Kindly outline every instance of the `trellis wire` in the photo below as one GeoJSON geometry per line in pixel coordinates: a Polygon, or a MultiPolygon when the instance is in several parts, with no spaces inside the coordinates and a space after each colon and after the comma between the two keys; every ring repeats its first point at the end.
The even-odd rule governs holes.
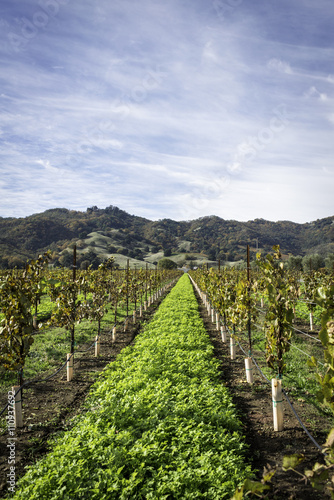
{"type": "MultiPolygon", "coordinates": [[[[290,346],[298,350],[299,352],[303,353],[303,354],[311,359],[313,357],[304,351],[300,349],[296,346],[292,344],[288,341],[286,341],[290,346]]],[[[324,364],[319,361],[318,360],[318,364],[323,365],[321,366],[325,366],[324,364]]]]}
{"type": "Polygon", "coordinates": [[[320,340],[309,334],[296,328],[292,326],[292,329],[309,337],[316,341],[321,343],[321,340],[320,340]]]}
{"type": "MultiPolygon", "coordinates": [[[[86,350],[82,351],[76,351],[70,355],[70,356],[60,368],[54,373],[44,379],[40,379],[28,381],[24,382],[14,394],[14,398],[22,389],[28,385],[36,384],[41,382],[45,382],[52,378],[60,372],[68,363],[74,354],[83,353],[84,353],[91,349],[96,343],[96,339],[91,346],[86,350]]],[[[9,403],[8,402],[0,413],[0,417],[5,411],[8,407],[9,403]]],[[[121,325],[123,324],[125,320],[119,324],[121,325]]],[[[110,330],[108,333],[112,332],[110,330]]],[[[99,337],[102,334],[100,333],[99,337]]]]}
{"type": "MultiPolygon", "coordinates": [[[[290,407],[301,427],[316,447],[322,453],[326,455],[322,448],[313,437],[309,432],[301,420],[299,416],[294,408],[292,403],[286,391],[282,388],[282,393],[283,393],[290,407]]],[[[270,381],[262,371],[253,355],[250,355],[251,358],[255,365],[257,369],[265,380],[270,384],[270,381]]],[[[301,352],[305,355],[311,358],[311,356],[290,343],[288,342],[291,346],[295,348],[301,352]]],[[[248,356],[238,340],[236,341],[244,355],[248,356]]],[[[254,323],[253,323],[255,327],[256,325],[261,331],[264,327],[254,323]]],[[[226,326],[228,333],[231,335],[230,329],[226,326]]],[[[262,312],[264,311],[256,307],[256,309],[262,312]]],[[[321,362],[317,362],[323,366],[324,366],[321,362]]],[[[306,333],[301,331],[301,333],[306,333]]],[[[315,337],[310,336],[311,338],[315,337]]],[[[317,340],[319,339],[314,339],[317,340]]]]}
{"type": "Polygon", "coordinates": [[[284,395],[290,407],[297,419],[299,423],[307,435],[311,440],[316,447],[323,453],[325,454],[322,448],[308,431],[298,415],[294,408],[292,403],[289,398],[284,388],[282,388],[282,392],[284,395]]]}
{"type": "MultiPolygon", "coordinates": [[[[35,383],[45,382],[52,378],[56,375],[66,366],[68,362],[74,354],[80,353],[84,353],[88,351],[93,348],[94,344],[95,345],[97,341],[96,339],[91,346],[87,349],[83,351],[74,351],[70,356],[65,362],[56,372],[44,379],[40,379],[28,381],[24,382],[14,394],[14,398],[22,389],[28,385],[37,384],[35,383]]],[[[5,412],[9,405],[9,403],[7,403],[0,413],[0,418],[4,412],[5,412]]],[[[125,324],[126,319],[130,318],[127,315],[126,318],[120,324],[120,326],[125,324]]],[[[115,323],[112,328],[113,328],[118,325],[116,323],[115,323]]],[[[111,333],[112,330],[111,330],[107,333],[111,333]]],[[[102,335],[100,333],[98,336],[102,335]]]]}
{"type": "MultiPolygon", "coordinates": [[[[313,437],[307,429],[301,420],[294,407],[286,391],[282,387],[282,392],[284,395],[290,407],[298,421],[300,425],[304,431],[316,447],[323,453],[324,453],[323,449],[322,448],[313,437]]],[[[262,371],[255,359],[253,355],[251,357],[256,367],[264,379],[270,384],[270,381],[265,375],[262,371]]],[[[239,342],[237,341],[238,344],[242,352],[246,355],[247,355],[239,342]]]]}

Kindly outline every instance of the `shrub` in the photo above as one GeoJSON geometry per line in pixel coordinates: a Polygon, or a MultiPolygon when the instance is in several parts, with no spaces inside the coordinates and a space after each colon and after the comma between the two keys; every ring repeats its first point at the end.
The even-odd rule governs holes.
{"type": "Polygon", "coordinates": [[[176,263],[170,259],[166,258],[162,258],[158,263],[158,268],[161,269],[177,269],[177,267],[178,267],[176,263]]]}

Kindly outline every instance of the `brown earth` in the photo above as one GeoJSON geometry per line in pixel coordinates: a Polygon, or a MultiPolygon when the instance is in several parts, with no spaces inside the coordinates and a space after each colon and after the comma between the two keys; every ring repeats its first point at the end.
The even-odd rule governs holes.
{"type": "MultiPolygon", "coordinates": [[[[261,480],[265,469],[276,470],[270,484],[271,488],[260,498],[281,500],[285,499],[296,500],[323,500],[331,496],[316,491],[313,487],[294,471],[282,471],[283,456],[300,453],[305,455],[305,461],[295,469],[302,474],[305,469],[312,468],[317,461],[323,464],[323,455],[312,442],[300,425],[287,402],[284,399],[284,430],[279,432],[273,431],[273,416],[271,386],[254,367],[254,383],[251,385],[246,382],[244,355],[238,347],[235,361],[230,359],[230,346],[222,342],[221,333],[217,331],[199,297],[196,292],[200,312],[206,328],[214,347],[215,356],[221,363],[221,373],[222,381],[229,387],[240,418],[243,424],[246,441],[249,446],[249,457],[253,468],[257,470],[257,480],[261,480]]],[[[316,408],[306,403],[303,398],[295,399],[289,397],[304,426],[306,421],[312,422],[312,428],[305,426],[319,445],[324,445],[329,429],[334,425],[332,420],[319,412],[316,408]]],[[[252,352],[260,367],[259,360],[263,357],[263,353],[252,352]]]]}

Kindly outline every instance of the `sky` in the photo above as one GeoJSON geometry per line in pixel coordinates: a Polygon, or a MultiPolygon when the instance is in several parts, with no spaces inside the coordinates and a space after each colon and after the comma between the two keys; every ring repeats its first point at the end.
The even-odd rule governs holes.
{"type": "Polygon", "coordinates": [[[92,206],[103,208],[114,205],[130,213],[151,219],[190,220],[209,215],[242,221],[261,218],[273,221],[286,220],[303,223],[334,215],[334,2],[329,0],[132,0],[0,0],[0,217],[23,217],[57,207],[83,211],[92,206]]]}

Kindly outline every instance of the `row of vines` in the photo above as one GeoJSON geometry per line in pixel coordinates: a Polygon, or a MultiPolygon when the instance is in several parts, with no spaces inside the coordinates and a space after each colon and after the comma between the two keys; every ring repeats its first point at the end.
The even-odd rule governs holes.
{"type": "MultiPolygon", "coordinates": [[[[256,270],[239,271],[225,268],[218,271],[214,269],[199,269],[190,273],[204,300],[218,315],[223,337],[226,331],[230,332],[231,346],[237,344],[246,346],[244,353],[256,363],[253,354],[254,331],[258,334],[260,322],[265,345],[265,362],[275,382],[281,384],[284,375],[290,373],[286,360],[296,333],[296,311],[301,307],[308,311],[310,324],[309,337],[322,343],[322,359],[309,355],[308,364],[312,373],[318,383],[317,397],[320,405],[334,412],[334,277],[332,273],[318,271],[306,273],[288,271],[283,262],[278,245],[273,252],[265,257],[257,255],[256,270]],[[320,324],[315,332],[314,314],[320,324]]],[[[334,460],[334,429],[331,430],[323,450],[325,458],[324,465],[316,464],[313,470],[309,472],[309,477],[314,484],[325,483],[331,490],[334,486],[333,476],[334,460]]],[[[302,457],[296,457],[285,462],[292,468],[302,457]]],[[[281,400],[276,402],[273,391],[274,419],[275,424],[275,408],[281,400]]]]}
{"type": "MultiPolygon", "coordinates": [[[[72,432],[55,444],[54,451],[22,480],[20,498],[57,498],[65,494],[72,498],[194,498],[228,498],[244,480],[250,489],[252,473],[245,462],[245,448],[240,437],[240,425],[235,416],[233,406],[218,379],[217,363],[212,360],[212,349],[198,316],[196,301],[184,275],[152,322],[138,339],[134,348],[124,350],[118,360],[107,369],[96,385],[84,415],[72,432]]],[[[216,311],[222,334],[229,330],[232,342],[247,345],[248,359],[253,357],[254,332],[258,330],[258,323],[262,323],[265,345],[265,360],[275,379],[280,381],[290,371],[286,360],[292,344],[297,311],[302,307],[308,311],[311,336],[321,342],[323,359],[311,357],[308,362],[319,384],[318,399],[334,413],[334,275],[321,272],[299,273],[287,271],[278,247],[274,247],[274,254],[265,257],[257,256],[257,271],[239,271],[232,269],[200,269],[190,272],[191,278],[207,303],[216,311]],[[318,332],[313,329],[318,320],[321,324],[318,332]]],[[[71,354],[75,349],[77,325],[84,321],[94,321],[99,335],[104,316],[111,313],[113,324],[117,322],[119,309],[124,309],[126,318],[139,308],[146,308],[159,289],[177,278],[177,272],[141,270],[114,270],[112,259],[101,265],[98,270],[76,271],[74,251],[73,271],[48,269],[49,255],[45,254],[29,264],[24,271],[16,270],[0,274],[0,369],[18,373],[20,385],[23,380],[23,369],[35,337],[55,326],[66,328],[71,354]],[[47,297],[49,311],[41,318],[40,307],[47,297]]],[[[321,482],[333,489],[334,447],[334,430],[331,430],[324,448],[324,465],[316,464],[309,476],[315,485],[321,482]]],[[[295,457],[288,462],[292,467],[300,458],[295,457]]]]}
{"type": "Polygon", "coordinates": [[[49,252],[42,255],[36,260],[28,263],[25,270],[13,270],[0,272],[0,369],[4,372],[17,372],[19,385],[23,384],[23,370],[32,345],[37,334],[42,335],[51,328],[58,327],[64,328],[68,333],[68,352],[73,353],[76,345],[75,332],[76,326],[84,320],[96,323],[96,334],[100,335],[102,318],[108,313],[115,325],[118,320],[121,307],[126,318],[138,309],[146,308],[158,290],[175,278],[175,271],[141,269],[131,271],[128,266],[123,270],[114,269],[112,258],[100,265],[97,270],[76,271],[74,251],[73,270],[63,269],[50,269],[48,265],[50,257],[49,252]]]}
{"type": "Polygon", "coordinates": [[[239,484],[253,476],[247,457],[247,448],[243,436],[243,428],[227,388],[221,383],[219,375],[219,362],[213,358],[213,347],[199,315],[196,299],[188,276],[184,274],[163,301],[153,318],[136,338],[136,343],[123,349],[114,362],[110,363],[97,379],[85,404],[84,412],[76,418],[73,428],[57,438],[52,444],[51,452],[31,467],[20,481],[14,498],[27,499],[121,499],[229,499],[239,484]]]}

